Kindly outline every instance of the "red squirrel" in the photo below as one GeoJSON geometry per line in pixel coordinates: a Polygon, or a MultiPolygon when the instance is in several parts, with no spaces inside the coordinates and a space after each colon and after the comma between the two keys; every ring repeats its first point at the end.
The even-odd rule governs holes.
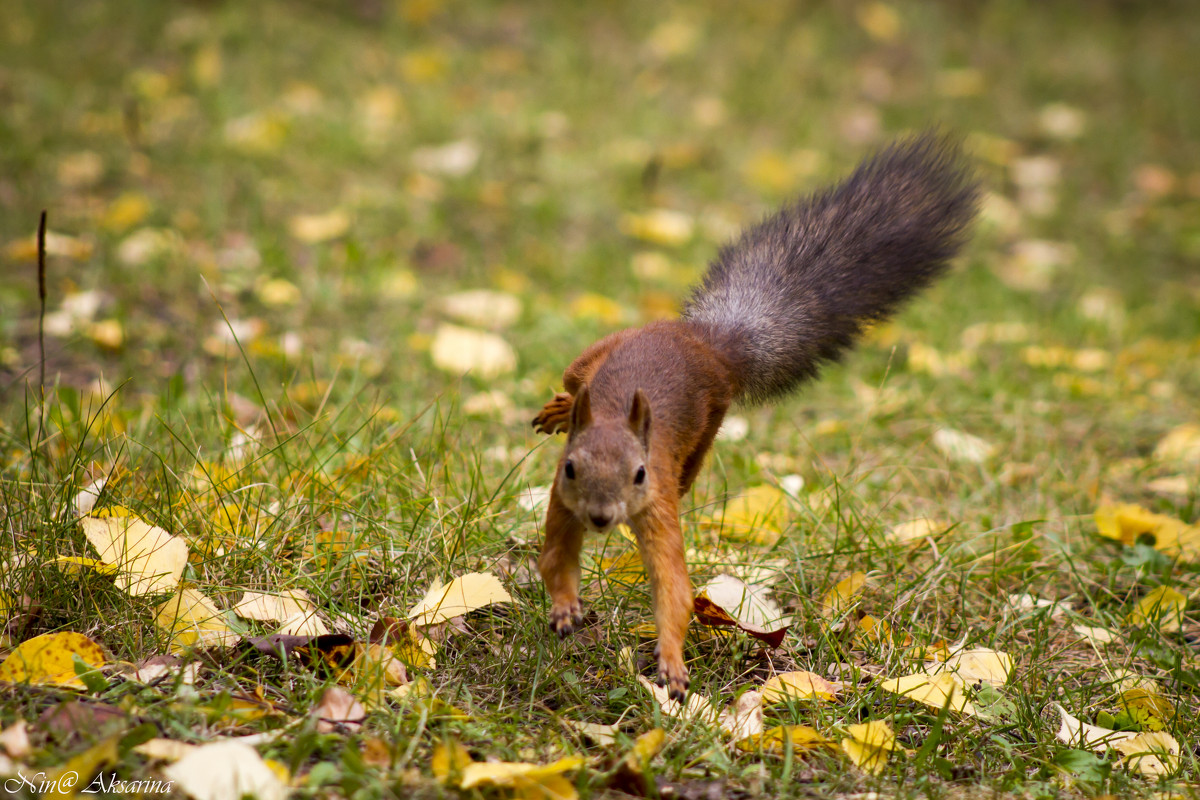
{"type": "Polygon", "coordinates": [[[551,601],[550,627],[564,637],[582,622],[579,555],[585,530],[604,532],[624,522],[633,530],[649,579],[658,638],[658,672],[673,698],[683,701],[689,683],[682,649],[693,606],[678,515],[681,497],[689,490],[732,402],[760,402],[786,394],[816,374],[821,364],[837,360],[853,343],[865,325],[888,317],[901,303],[942,274],[963,245],[977,210],[980,190],[972,169],[955,142],[930,132],[896,142],[867,159],[843,182],[786,206],[724,247],[688,300],[681,318],[615,332],[587,348],[563,373],[564,389],[532,421],[539,432],[568,434],[551,491],[539,568],[551,601]]]}

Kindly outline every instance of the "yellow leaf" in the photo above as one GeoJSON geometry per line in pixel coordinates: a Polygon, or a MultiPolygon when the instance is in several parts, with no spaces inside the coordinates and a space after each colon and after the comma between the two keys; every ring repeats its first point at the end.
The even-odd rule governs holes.
{"type": "Polygon", "coordinates": [[[194,588],[182,588],[178,593],[156,608],[154,621],[157,626],[171,636],[170,652],[175,653],[193,647],[230,647],[241,638],[229,627],[221,613],[206,596],[194,588]]]}
{"type": "Polygon", "coordinates": [[[665,731],[661,728],[654,728],[639,736],[624,757],[623,762],[624,769],[635,775],[641,775],[645,773],[651,760],[661,751],[666,742],[665,731]]]}
{"type": "Polygon", "coordinates": [[[1160,731],[1165,729],[1167,723],[1175,717],[1176,710],[1173,704],[1155,691],[1141,687],[1133,687],[1122,692],[1122,702],[1125,709],[1143,731],[1160,731]]]}
{"type": "Polygon", "coordinates": [[[620,324],[624,318],[624,310],[620,304],[610,298],[594,293],[585,293],[576,297],[570,302],[569,311],[572,317],[579,319],[596,319],[608,325],[613,326],[620,324]]]}
{"type": "Polygon", "coordinates": [[[230,120],[225,124],[223,133],[225,141],[233,148],[252,155],[262,155],[274,153],[280,149],[288,134],[288,121],[283,115],[277,112],[253,113],[230,120]]]}
{"type": "Polygon", "coordinates": [[[107,660],[99,645],[82,634],[74,632],[60,632],[37,636],[22,643],[0,664],[0,681],[84,688],[84,683],[76,673],[74,657],[78,656],[86,664],[94,668],[101,668],[107,660]]]}
{"type": "Polygon", "coordinates": [[[1183,526],[1181,522],[1170,517],[1152,512],[1136,504],[1118,504],[1116,505],[1103,505],[1096,510],[1094,517],[1099,533],[1103,536],[1119,541],[1128,546],[1132,546],[1137,543],[1140,537],[1147,535],[1154,537],[1156,542],[1159,531],[1176,525],[1183,526]]]}
{"type": "Polygon", "coordinates": [[[933,434],[932,440],[934,447],[949,459],[957,462],[978,464],[982,463],[992,456],[995,451],[995,447],[982,438],[958,430],[947,428],[941,428],[933,434]]]}
{"type": "Polygon", "coordinates": [[[101,221],[101,225],[108,230],[116,232],[122,232],[142,222],[150,212],[151,208],[149,200],[144,195],[134,192],[128,192],[120,195],[108,206],[101,221]]]}
{"type": "Polygon", "coordinates": [[[493,333],[442,323],[436,330],[431,348],[431,356],[434,364],[437,368],[454,375],[470,372],[482,380],[495,378],[514,372],[517,366],[516,352],[507,341],[493,333]]]}
{"type": "Polygon", "coordinates": [[[961,678],[950,672],[944,672],[939,674],[917,673],[881,682],[880,689],[929,706],[939,711],[948,706],[951,711],[974,716],[978,713],[966,696],[966,688],[961,678]]]}
{"type": "Polygon", "coordinates": [[[847,726],[848,737],[841,740],[841,747],[855,765],[867,772],[878,775],[886,768],[889,753],[895,749],[895,736],[888,722],[881,720],[847,726]]]}
{"type": "Polygon", "coordinates": [[[608,579],[626,585],[632,585],[645,581],[647,577],[640,552],[635,548],[628,548],[616,556],[605,556],[599,560],[598,565],[600,569],[608,579]]]}
{"type": "Polygon", "coordinates": [[[892,542],[900,544],[916,544],[947,530],[949,526],[940,521],[928,518],[919,518],[893,526],[887,533],[887,539],[892,542]]]}
{"type": "Polygon", "coordinates": [[[999,687],[1006,683],[1013,669],[1013,659],[1008,654],[986,648],[976,648],[955,653],[945,660],[945,669],[955,672],[964,683],[973,684],[982,681],[999,687]]]}
{"type": "Polygon", "coordinates": [[[854,633],[855,644],[860,647],[865,647],[869,644],[879,644],[891,641],[892,631],[890,623],[886,620],[880,619],[867,615],[858,621],[854,633]]]}
{"type": "Polygon", "coordinates": [[[1127,625],[1148,626],[1156,627],[1165,632],[1175,632],[1180,630],[1188,598],[1171,587],[1159,586],[1140,600],[1124,621],[1127,625]]]}
{"type": "Polygon", "coordinates": [[[436,580],[423,598],[408,612],[407,619],[420,626],[432,625],[492,604],[512,602],[512,598],[496,576],[489,573],[470,573],[454,579],[447,586],[436,580]]]}
{"type": "Polygon", "coordinates": [[[1153,456],[1156,461],[1192,465],[1200,465],[1200,424],[1188,423],[1175,427],[1165,435],[1155,448],[1153,456]]]}
{"type": "Polygon", "coordinates": [[[187,543],[127,512],[113,515],[94,514],[79,519],[86,537],[98,552],[101,560],[118,568],[117,587],[134,596],[142,596],[172,591],[178,584],[188,557],[187,543]]]}
{"type": "Polygon", "coordinates": [[[1138,734],[1129,738],[1112,743],[1114,748],[1126,755],[1123,764],[1130,769],[1152,777],[1166,776],[1177,771],[1179,767],[1179,756],[1180,748],[1178,742],[1168,733],[1158,731],[1138,734]]]}
{"type": "Polygon", "coordinates": [[[775,675],[766,681],[762,689],[764,703],[771,704],[785,702],[790,699],[816,699],[834,701],[839,689],[833,684],[817,674],[806,671],[791,671],[775,675]]]}
{"type": "Polygon", "coordinates": [[[94,343],[106,350],[115,351],[120,349],[124,341],[123,327],[118,319],[107,319],[93,323],[87,327],[86,334],[94,343]]]}
{"type": "Polygon", "coordinates": [[[821,734],[813,727],[802,725],[783,725],[765,731],[759,734],[737,741],[737,747],[743,751],[754,752],[761,750],[766,753],[785,754],[786,742],[790,741],[793,751],[813,750],[819,748],[836,746],[836,744],[821,734]]]}
{"type": "Polygon", "coordinates": [[[463,767],[460,788],[465,789],[480,787],[510,787],[539,782],[547,778],[577,769],[583,765],[584,759],[578,756],[569,756],[547,765],[524,762],[473,762],[463,767]]]}
{"type": "Polygon", "coordinates": [[[272,278],[256,284],[255,291],[261,301],[265,305],[276,308],[292,306],[299,302],[302,296],[301,291],[295,284],[283,278],[272,278]]]}
{"type": "Polygon", "coordinates": [[[700,524],[720,532],[731,539],[768,546],[775,545],[790,519],[791,511],[786,494],[778,488],[770,485],[760,485],[749,489],[742,494],[729,500],[722,509],[700,515],[698,520],[700,524]]]}
{"type": "MultiPolygon", "coordinates": [[[[86,240],[48,231],[45,237],[46,254],[50,256],[61,257],[76,261],[83,261],[89,259],[94,249],[94,244],[86,240]]],[[[37,257],[37,237],[33,236],[15,240],[9,243],[5,250],[7,257],[12,260],[23,261],[35,261],[37,257]]]]}
{"type": "Polygon", "coordinates": [[[342,209],[334,209],[323,214],[306,214],[293,216],[289,222],[289,232],[296,239],[307,244],[314,244],[328,241],[342,237],[349,231],[351,224],[350,215],[342,209]]]}
{"type": "Polygon", "coordinates": [[[839,618],[848,612],[868,581],[867,575],[862,572],[855,572],[840,582],[826,594],[821,603],[821,615],[828,619],[839,618]]]}
{"type": "Polygon", "coordinates": [[[52,563],[60,564],[68,574],[78,575],[82,568],[89,568],[106,575],[115,575],[120,571],[117,567],[97,559],[69,556],[56,556],[52,563]]]}
{"type": "Polygon", "coordinates": [[[206,43],[198,49],[193,57],[191,65],[191,74],[197,85],[203,87],[214,87],[220,82],[222,74],[222,56],[220,46],[214,43],[206,43]]]}
{"type": "Polygon", "coordinates": [[[416,84],[425,84],[439,79],[445,72],[447,59],[444,52],[435,48],[408,51],[402,55],[400,61],[401,73],[408,82],[416,84]]]}
{"type": "Polygon", "coordinates": [[[315,613],[315,607],[305,590],[293,589],[274,594],[255,592],[244,592],[242,598],[231,610],[241,618],[260,621],[281,622],[302,614],[315,613]]]}
{"type": "Polygon", "coordinates": [[[448,742],[440,741],[435,744],[431,759],[431,770],[434,775],[441,783],[446,784],[455,776],[460,776],[464,768],[474,762],[467,748],[458,741],[452,740],[448,742]]]}
{"type": "Polygon", "coordinates": [[[687,243],[692,238],[695,226],[692,217],[680,211],[659,208],[640,214],[625,214],[620,221],[620,230],[627,235],[645,241],[665,246],[677,247],[687,243]]]}
{"type": "Polygon", "coordinates": [[[71,758],[51,772],[46,779],[47,784],[54,786],[53,790],[35,796],[62,797],[74,797],[88,786],[82,783],[81,778],[93,775],[103,769],[114,766],[119,761],[119,749],[120,735],[116,735],[103,740],[71,758]]]}
{"type": "Polygon", "coordinates": [[[859,7],[857,14],[857,19],[861,27],[871,38],[881,42],[889,42],[895,40],[901,31],[901,19],[895,8],[883,2],[872,2],[859,7]]]}

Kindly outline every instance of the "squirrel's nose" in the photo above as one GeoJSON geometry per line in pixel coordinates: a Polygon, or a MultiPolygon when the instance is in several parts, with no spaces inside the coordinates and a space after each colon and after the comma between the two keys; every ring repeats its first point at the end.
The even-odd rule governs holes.
{"type": "Polygon", "coordinates": [[[608,526],[612,519],[612,515],[595,514],[591,514],[590,519],[594,526],[598,529],[602,530],[608,526]]]}

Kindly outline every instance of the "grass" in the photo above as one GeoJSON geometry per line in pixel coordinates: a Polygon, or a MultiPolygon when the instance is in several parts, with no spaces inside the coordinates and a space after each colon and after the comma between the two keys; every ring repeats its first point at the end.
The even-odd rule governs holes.
{"type": "MultiPolygon", "coordinates": [[[[10,243],[0,267],[0,504],[7,649],[41,632],[76,630],[101,643],[118,663],[166,653],[169,639],[151,620],[160,598],[129,598],[105,576],[53,567],[56,555],[95,556],[66,507],[94,477],[110,476],[99,505],[122,505],[190,542],[186,577],[226,610],[247,590],[307,589],[333,628],[364,638],[377,616],[402,616],[434,580],[481,569],[500,573],[515,600],[440,631],[437,667],[417,671],[466,721],[411,700],[371,714],[361,731],[321,733],[305,717],[331,676],[243,649],[201,653],[198,684],[134,685],[110,670],[94,700],[124,710],[111,727],[37,723],[28,767],[48,770],[96,744],[85,728],[126,734],[113,770],[130,780],[160,773],[129,745],[150,732],[187,742],[285,728],[259,751],[289,768],[297,796],[440,796],[430,765],[435,744],[458,739],[478,758],[547,762],[577,752],[589,760],[571,779],[585,797],[619,797],[606,780],[634,737],[660,725],[669,735],[652,775],[690,798],[723,781],[726,796],[1088,796],[1195,792],[1199,670],[1194,609],[1176,634],[1125,626],[1132,605],[1158,584],[1196,594],[1195,565],[1097,537],[1091,514],[1104,501],[1137,502],[1187,523],[1197,520],[1195,469],[1151,456],[1162,436],[1199,415],[1200,115],[1192,99],[1200,33],[1185,4],[849,4],[546,4],[442,3],[70,4],[16,0],[0,22],[0,243],[10,243]],[[620,661],[630,647],[636,670],[650,675],[653,642],[637,635],[650,610],[643,586],[596,580],[601,542],[588,546],[590,629],[561,644],[545,630],[546,598],[533,570],[541,519],[518,502],[529,487],[549,484],[560,443],[534,436],[527,424],[578,351],[606,332],[672,311],[723,240],[792,195],[837,177],[889,136],[935,122],[968,137],[992,195],[962,266],[799,396],[766,409],[742,409],[748,436],[720,442],[686,506],[689,545],[712,545],[698,518],[746,488],[800,474],[805,483],[778,545],[726,547],[730,564],[780,565],[771,592],[797,620],[779,650],[693,628],[688,650],[695,689],[725,704],[775,671],[800,668],[849,681],[838,702],[777,707],[773,722],[808,724],[837,739],[854,722],[888,718],[907,749],[873,778],[836,753],[771,756],[732,749],[720,733],[664,717],[620,661]],[[883,619],[921,645],[961,640],[1011,653],[1017,665],[1002,714],[983,720],[948,717],[882,693],[871,677],[913,670],[906,647],[859,642],[821,617],[820,598],[854,570],[874,577],[855,612],[883,619]],[[1119,708],[1118,686],[1126,671],[1155,679],[1177,710],[1166,726],[1183,746],[1179,772],[1157,783],[1057,741],[1054,702],[1089,721],[1119,708]],[[519,318],[500,332],[518,354],[515,371],[490,380],[439,371],[429,356],[447,294],[481,286],[521,300],[519,318]],[[73,237],[87,252],[49,258],[46,403],[39,402],[36,271],[21,246],[47,208],[51,231],[73,237]],[[623,234],[622,219],[659,207],[682,211],[697,223],[695,235],[663,245],[623,234]],[[943,426],[983,438],[995,451],[979,464],[949,459],[933,442],[943,426]],[[893,545],[885,532],[917,516],[954,526],[931,548],[893,545]],[[620,743],[600,749],[561,721],[620,722],[620,743]],[[293,233],[297,215],[326,215],[339,234],[313,242],[293,233]],[[452,141],[479,152],[463,174],[426,150],[452,141]],[[259,693],[281,712],[248,720],[233,713],[234,699],[259,693]],[[1077,622],[1120,631],[1115,644],[1094,648],[1072,631],[1077,622]],[[1013,592],[1063,602],[1066,615],[1011,607],[1013,592]],[[1182,475],[1183,493],[1154,491],[1152,479],[1182,475]]],[[[0,725],[37,720],[70,693],[16,686],[0,700],[0,725]]],[[[249,634],[269,629],[229,617],[249,634]]],[[[718,568],[696,566],[697,585],[718,568]]]]}

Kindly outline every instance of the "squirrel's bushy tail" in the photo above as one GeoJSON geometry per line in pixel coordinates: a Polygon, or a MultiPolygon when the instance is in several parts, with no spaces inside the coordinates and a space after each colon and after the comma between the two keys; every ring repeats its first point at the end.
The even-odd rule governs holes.
{"type": "Polygon", "coordinates": [[[971,168],[954,142],[934,132],[895,143],[865,161],[843,182],[782,209],[722,249],[688,303],[683,316],[697,326],[734,364],[740,397],[758,400],[787,392],[814,375],[823,362],[836,360],[853,342],[865,324],[885,318],[905,300],[940,275],[965,242],[967,230],[977,211],[979,188],[971,168]]]}

